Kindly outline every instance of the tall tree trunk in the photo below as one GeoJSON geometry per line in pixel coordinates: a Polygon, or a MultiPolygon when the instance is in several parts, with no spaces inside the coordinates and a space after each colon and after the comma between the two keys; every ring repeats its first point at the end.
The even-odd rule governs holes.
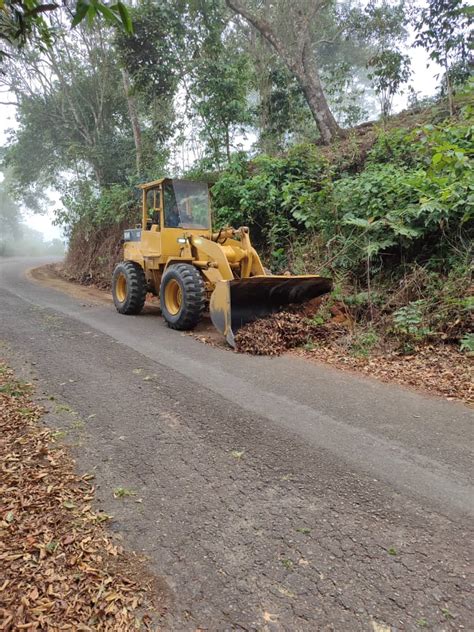
{"type": "Polygon", "coordinates": [[[230,124],[226,124],[225,134],[226,154],[228,163],[230,164],[231,160],[230,140],[229,125],[230,124]]]}
{"type": "Polygon", "coordinates": [[[328,105],[322,86],[318,71],[309,51],[309,47],[306,44],[303,49],[301,73],[294,73],[304,94],[312,113],[324,143],[329,144],[336,137],[342,134],[342,130],[337,123],[328,105]]]}
{"type": "MultiPolygon", "coordinates": [[[[317,126],[323,142],[328,145],[334,138],[343,133],[331,112],[325,96],[309,38],[309,28],[304,29],[305,32],[301,34],[301,43],[298,50],[290,50],[284,39],[279,37],[268,21],[252,12],[239,0],[226,0],[227,5],[251,24],[270,43],[299,83],[317,126]]],[[[314,15],[324,5],[322,1],[314,0],[315,4],[313,10],[314,15]]]]}
{"type": "Polygon", "coordinates": [[[136,154],[136,168],[138,177],[141,173],[142,169],[142,139],[137,106],[135,98],[132,96],[131,92],[130,79],[128,73],[124,68],[121,71],[125,95],[126,96],[130,120],[133,132],[136,154]]]}
{"type": "Polygon", "coordinates": [[[445,59],[444,67],[445,71],[446,86],[448,99],[448,104],[450,116],[454,116],[454,102],[452,85],[451,81],[449,65],[446,57],[445,59]]]}

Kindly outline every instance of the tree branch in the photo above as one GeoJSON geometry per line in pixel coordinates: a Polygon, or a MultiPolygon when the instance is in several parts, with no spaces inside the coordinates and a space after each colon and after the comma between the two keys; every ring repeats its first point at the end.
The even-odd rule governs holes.
{"type": "Polygon", "coordinates": [[[40,5],[30,10],[25,13],[26,16],[34,16],[38,14],[46,12],[53,11],[59,8],[59,5],[55,4],[43,4],[45,5],[40,5]]]}
{"type": "Polygon", "coordinates": [[[226,0],[226,5],[235,12],[243,17],[262,34],[262,35],[284,58],[288,66],[291,67],[290,64],[294,65],[294,61],[288,52],[282,40],[277,36],[269,22],[253,13],[238,0],[226,0]]]}

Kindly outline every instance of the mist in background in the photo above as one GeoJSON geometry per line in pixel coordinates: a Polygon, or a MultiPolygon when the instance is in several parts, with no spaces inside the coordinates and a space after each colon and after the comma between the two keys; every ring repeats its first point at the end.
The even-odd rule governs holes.
{"type": "Polygon", "coordinates": [[[28,216],[24,217],[21,210],[15,202],[11,199],[6,190],[4,178],[0,183],[0,257],[13,256],[31,256],[64,255],[65,249],[64,243],[58,238],[47,240],[42,232],[29,225],[29,220],[28,216]]]}

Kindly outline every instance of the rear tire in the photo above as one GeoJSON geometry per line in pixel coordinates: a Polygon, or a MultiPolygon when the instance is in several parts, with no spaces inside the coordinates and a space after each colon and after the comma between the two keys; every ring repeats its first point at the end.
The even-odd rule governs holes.
{"type": "Polygon", "coordinates": [[[128,315],[140,313],[143,308],[145,302],[147,290],[147,285],[144,271],[140,265],[131,261],[125,261],[118,264],[114,271],[112,279],[112,293],[115,306],[119,313],[128,315]]]}
{"type": "Polygon", "coordinates": [[[160,300],[162,315],[170,328],[178,330],[189,330],[194,328],[201,319],[205,308],[206,294],[203,278],[197,269],[188,263],[170,265],[163,275],[160,287],[160,300]]]}

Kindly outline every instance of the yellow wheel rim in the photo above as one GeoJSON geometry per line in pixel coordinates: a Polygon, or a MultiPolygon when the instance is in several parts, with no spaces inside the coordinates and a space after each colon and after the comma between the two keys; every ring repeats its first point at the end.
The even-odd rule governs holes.
{"type": "Polygon", "coordinates": [[[117,298],[121,302],[125,302],[127,295],[127,281],[125,275],[122,273],[120,273],[117,279],[116,283],[116,287],[115,289],[117,298]]]}
{"type": "Polygon", "coordinates": [[[180,284],[174,279],[170,279],[166,285],[165,292],[165,303],[167,311],[172,315],[176,315],[180,311],[182,304],[182,293],[180,284]]]}

